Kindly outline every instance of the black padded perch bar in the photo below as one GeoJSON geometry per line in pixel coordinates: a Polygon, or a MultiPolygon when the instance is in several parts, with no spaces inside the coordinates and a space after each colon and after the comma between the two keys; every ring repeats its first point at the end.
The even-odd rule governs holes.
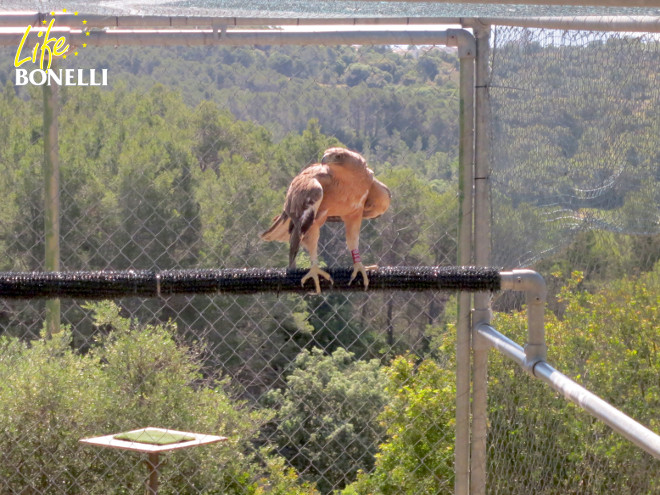
{"type": "MultiPolygon", "coordinates": [[[[217,294],[251,294],[263,292],[287,292],[308,293],[313,291],[313,281],[308,281],[305,287],[301,287],[301,279],[308,270],[302,269],[290,270],[282,269],[246,268],[242,269],[197,269],[156,271],[144,270],[48,272],[0,272],[0,298],[23,299],[47,298],[94,299],[113,299],[127,297],[152,298],[172,295],[217,294]]],[[[436,290],[482,292],[500,290],[501,280],[499,270],[492,268],[462,267],[422,267],[382,267],[369,271],[369,291],[380,290],[436,290]]],[[[334,284],[321,279],[321,291],[363,291],[364,286],[360,275],[348,286],[352,269],[328,268],[334,284]]]]}

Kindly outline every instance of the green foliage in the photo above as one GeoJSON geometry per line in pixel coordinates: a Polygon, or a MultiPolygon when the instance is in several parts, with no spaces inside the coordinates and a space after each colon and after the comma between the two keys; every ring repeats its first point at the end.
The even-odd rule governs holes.
{"type": "Polygon", "coordinates": [[[267,410],[250,412],[241,401],[233,400],[225,390],[226,382],[204,379],[200,371],[200,349],[190,348],[177,341],[174,325],[139,325],[120,317],[118,308],[109,302],[89,306],[96,313],[95,324],[111,331],[85,356],[70,349],[71,334],[68,329],[50,339],[41,339],[28,345],[12,338],[2,338],[0,346],[0,488],[14,492],[73,493],[133,493],[143,485],[145,473],[136,455],[109,450],[100,451],[77,443],[80,438],[129,430],[149,425],[188,431],[229,436],[228,442],[168,455],[168,463],[162,470],[162,493],[180,493],[196,489],[203,493],[255,494],[260,493],[314,493],[312,487],[298,484],[296,475],[266,449],[256,450],[253,446],[261,426],[270,416],[267,410]]]}
{"type": "Polygon", "coordinates": [[[43,158],[43,147],[38,147],[43,133],[43,119],[41,114],[40,93],[33,90],[34,97],[26,101],[17,97],[12,87],[7,85],[0,94],[0,138],[3,145],[0,149],[0,224],[0,249],[3,255],[1,264],[3,270],[31,270],[37,268],[33,260],[43,258],[43,247],[39,233],[43,231],[43,221],[40,207],[43,203],[43,187],[41,169],[41,162],[43,158]]]}
{"type": "Polygon", "coordinates": [[[563,284],[570,280],[572,271],[578,271],[582,272],[584,280],[580,287],[597,288],[605,281],[620,279],[628,275],[639,275],[653,270],[653,266],[660,260],[660,235],[631,236],[600,230],[579,233],[573,242],[562,253],[545,260],[539,264],[537,269],[543,273],[556,274],[549,281],[552,285],[563,284]]]}
{"type": "MultiPolygon", "coordinates": [[[[457,56],[435,48],[413,53],[384,47],[262,46],[257,48],[243,47],[179,47],[175,49],[148,47],[97,48],[83,52],[74,60],[61,61],[62,67],[110,67],[112,85],[123,84],[147,95],[156,82],[182,93],[186,104],[194,107],[207,100],[228,111],[241,120],[256,122],[267,127],[278,141],[291,132],[302,133],[311,117],[323,123],[324,132],[337,138],[352,149],[375,148],[395,133],[402,135],[411,150],[418,135],[424,137],[424,153],[442,152],[457,156],[458,113],[457,102],[457,56]],[[427,140],[433,134],[438,140],[427,140]],[[405,91],[399,91],[405,83],[405,91]]],[[[13,67],[0,67],[0,81],[13,78],[13,67]]],[[[388,150],[381,148],[378,159],[386,160],[388,150]]],[[[5,60],[13,60],[13,54],[8,54],[5,60]]]]}
{"type": "Polygon", "coordinates": [[[358,470],[372,468],[376,446],[383,437],[383,430],[374,420],[385,404],[386,400],[384,377],[378,361],[357,361],[351,353],[339,348],[330,355],[326,355],[318,348],[311,351],[304,351],[295,359],[295,367],[287,379],[287,388],[283,391],[274,391],[268,394],[267,402],[277,408],[276,421],[277,429],[275,437],[280,447],[279,451],[305,478],[315,482],[323,493],[343,487],[346,482],[354,479],[358,470]]]}
{"type": "MultiPolygon", "coordinates": [[[[660,473],[657,461],[535,379],[494,351],[489,362],[489,485],[494,492],[552,494],[581,487],[582,493],[654,494],[659,488],[660,473]]],[[[546,336],[551,364],[615,406],[655,431],[660,428],[656,412],[660,406],[660,340],[658,312],[660,305],[660,267],[659,263],[652,272],[611,282],[592,293],[581,289],[582,274],[575,272],[558,294],[561,317],[546,313],[546,336]]],[[[389,401],[379,418],[386,430],[387,440],[380,445],[373,471],[360,473],[356,482],[342,490],[345,495],[415,493],[453,493],[453,431],[455,390],[453,368],[455,333],[429,328],[436,360],[413,361],[409,358],[398,358],[387,368],[389,401]]],[[[526,342],[526,312],[496,314],[495,326],[515,342],[526,342]]]]}
{"type": "MultiPolygon", "coordinates": [[[[572,489],[588,476],[585,493],[653,494],[659,489],[660,472],[657,462],[601,423],[549,392],[547,388],[496,355],[491,363],[490,400],[491,444],[497,446],[489,472],[494,474],[490,484],[505,492],[517,493],[533,487],[535,493],[555,493],[572,489]],[[545,469],[521,471],[518,466],[543,466],[545,469]],[[494,473],[509,473],[506,478],[494,473]]],[[[656,412],[660,407],[660,332],[660,312],[660,264],[653,271],[638,277],[624,278],[601,287],[594,293],[580,289],[582,274],[576,272],[557,295],[563,311],[560,319],[549,312],[546,316],[546,335],[549,348],[549,363],[627,414],[656,431],[660,428],[656,412]]],[[[515,341],[525,342],[525,313],[497,314],[495,322],[497,328],[515,341]]]]}
{"type": "MultiPolygon", "coordinates": [[[[318,300],[272,295],[123,302],[133,315],[168,323],[144,326],[120,317],[116,306],[96,304],[94,328],[84,321],[51,340],[41,339],[29,345],[5,336],[0,343],[0,491],[83,493],[131,493],[139,490],[144,472],[135,455],[96,451],[77,445],[78,438],[152,425],[229,435],[230,442],[173,455],[164,469],[163,491],[262,494],[315,493],[315,488],[300,481],[285,459],[325,493],[352,481],[345,493],[444,493],[452,490],[453,404],[452,332],[444,325],[447,299],[443,294],[388,295],[331,295],[318,300]],[[204,376],[203,370],[223,367],[243,397],[260,398],[268,388],[270,409],[252,409],[229,394],[229,382],[204,376]],[[384,371],[372,357],[388,359],[409,349],[437,361],[398,358],[384,371]],[[185,337],[203,335],[209,352],[181,344],[172,317],[185,337]],[[86,355],[72,351],[98,333],[104,334],[86,355]],[[277,439],[278,457],[268,447],[269,434],[277,439]]],[[[455,264],[458,109],[456,55],[444,51],[363,47],[154,48],[95,49],[86,53],[90,66],[112,66],[113,89],[61,88],[60,130],[63,269],[285,266],[288,252],[283,244],[258,242],[257,233],[279,211],[290,179],[328,147],[342,144],[363,152],[379,178],[393,190],[392,207],[381,219],[363,223],[364,257],[384,265],[455,264]]],[[[515,92],[526,112],[494,102],[498,123],[508,134],[507,146],[499,148],[498,184],[517,194],[495,194],[493,242],[503,252],[545,252],[564,241],[561,227],[538,239],[524,234],[554,224],[556,203],[569,210],[569,221],[586,228],[622,223],[643,232],[648,226],[638,207],[657,203],[657,105],[652,105],[653,78],[629,81],[641,59],[613,56],[621,65],[588,76],[582,67],[558,65],[557,47],[527,46],[537,62],[527,67],[531,88],[546,82],[558,88],[570,77],[583,82],[576,93],[561,90],[556,100],[539,98],[536,90],[515,92]],[[623,164],[627,179],[613,182],[609,206],[574,193],[583,183],[606,184],[615,162],[623,164]],[[613,117],[605,109],[615,98],[622,111],[613,117]]],[[[658,271],[645,275],[659,259],[659,235],[635,236],[594,231],[581,233],[567,250],[538,266],[540,270],[561,274],[550,282],[556,316],[547,315],[552,364],[658,431],[658,271]],[[584,279],[570,278],[574,269],[584,270],[584,279]],[[613,282],[633,272],[642,276],[613,282]]],[[[655,493],[660,475],[651,460],[496,356],[491,368],[490,406],[493,490],[502,493],[655,493]]],[[[0,95],[0,255],[3,270],[39,270],[42,255],[41,96],[37,89],[17,90],[8,85],[0,95]]],[[[491,91],[514,91],[525,69],[513,46],[504,46],[497,57],[501,78],[491,91]]],[[[348,264],[349,257],[332,259],[329,252],[345,252],[343,235],[328,236],[325,229],[321,253],[328,264],[348,264]]],[[[524,341],[524,314],[499,315],[497,326],[520,342],[524,341]]],[[[28,327],[30,318],[8,303],[2,315],[28,327]]],[[[613,40],[574,53],[580,56],[618,47],[613,40]]],[[[25,335],[25,329],[8,326],[6,333],[25,335]]]]}
{"type": "Polygon", "coordinates": [[[396,359],[387,370],[388,380],[387,391],[391,398],[380,417],[381,422],[385,426],[388,438],[380,447],[376,457],[375,469],[369,474],[361,473],[356,482],[341,492],[346,495],[389,494],[453,494],[453,471],[455,380],[454,371],[441,366],[433,360],[426,360],[416,363],[410,356],[396,359]]]}

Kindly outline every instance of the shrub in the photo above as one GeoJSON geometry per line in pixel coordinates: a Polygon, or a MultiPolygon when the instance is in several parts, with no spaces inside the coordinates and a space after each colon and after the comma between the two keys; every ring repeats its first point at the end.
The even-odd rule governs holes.
{"type": "MultiPolygon", "coordinates": [[[[489,456],[489,486],[506,493],[533,492],[537,494],[551,494],[579,489],[581,493],[653,494],[660,490],[660,464],[650,456],[595,419],[519,369],[496,353],[491,353],[489,391],[489,444],[494,447],[489,456]]],[[[655,270],[641,276],[612,281],[592,293],[581,289],[583,276],[577,271],[558,293],[561,317],[546,313],[546,338],[549,348],[548,361],[557,369],[638,421],[656,431],[660,425],[657,412],[660,408],[660,312],[660,263],[655,270]]],[[[498,314],[494,324],[501,332],[520,343],[526,340],[525,312],[515,312],[511,314],[498,314]]]]}
{"type": "Polygon", "coordinates": [[[339,347],[330,355],[326,355],[319,349],[304,351],[296,358],[294,370],[287,379],[287,387],[284,392],[274,391],[267,398],[277,409],[275,437],[280,447],[280,453],[288,458],[290,463],[308,480],[316,482],[320,490],[325,493],[344,486],[346,482],[355,479],[358,469],[372,469],[377,445],[383,437],[383,429],[375,420],[386,403],[385,382],[378,360],[356,361],[353,354],[339,347]]]}
{"type": "Polygon", "coordinates": [[[198,493],[247,494],[272,493],[316,493],[311,487],[299,484],[296,474],[266,448],[257,449],[253,446],[263,424],[271,417],[268,411],[249,411],[245,404],[229,397],[225,382],[206,379],[201,374],[200,351],[177,342],[175,325],[139,325],[121,317],[114,303],[104,302],[88,307],[95,311],[95,324],[112,330],[85,356],[70,348],[71,332],[67,329],[49,339],[43,338],[30,344],[11,338],[0,339],[0,491],[15,493],[117,494],[134,493],[142,488],[146,471],[137,454],[87,446],[77,443],[81,438],[152,426],[228,436],[229,441],[165,455],[166,463],[162,469],[160,493],[198,493]]]}
{"type": "Polygon", "coordinates": [[[343,495],[398,494],[453,494],[454,428],[455,379],[453,370],[442,367],[433,360],[425,360],[416,364],[412,357],[405,356],[396,359],[387,370],[388,383],[387,387],[391,400],[380,417],[387,430],[388,440],[381,445],[376,457],[375,468],[372,473],[361,473],[357,481],[343,491],[343,495]]]}

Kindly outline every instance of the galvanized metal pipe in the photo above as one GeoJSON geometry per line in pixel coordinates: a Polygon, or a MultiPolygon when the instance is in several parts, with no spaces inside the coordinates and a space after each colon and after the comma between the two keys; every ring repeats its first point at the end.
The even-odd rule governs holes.
{"type": "MultiPolygon", "coordinates": [[[[475,98],[476,105],[475,120],[475,174],[474,178],[475,200],[475,263],[479,266],[491,266],[491,219],[490,186],[491,163],[490,158],[491,118],[489,94],[490,76],[489,68],[490,48],[490,26],[480,24],[473,26],[477,45],[475,98]]],[[[490,295],[484,295],[488,299],[490,295]]]]}
{"type": "MultiPolygon", "coordinates": [[[[57,11],[55,17],[57,26],[68,26],[74,28],[138,28],[142,29],[151,28],[189,28],[218,26],[235,27],[262,26],[322,26],[343,25],[366,26],[391,25],[420,25],[461,24],[461,19],[457,17],[355,17],[311,18],[289,17],[237,17],[215,16],[188,16],[128,15],[112,16],[80,13],[76,15],[57,11]]],[[[52,17],[49,13],[24,13],[0,12],[0,27],[8,27],[34,25],[41,25],[43,20],[49,22],[52,17]]]]}
{"type": "Polygon", "coordinates": [[[509,290],[524,291],[526,295],[528,326],[528,341],[525,348],[526,361],[525,365],[526,369],[531,370],[537,361],[546,361],[547,353],[547,347],[545,343],[544,313],[547,294],[546,284],[542,276],[535,271],[524,269],[519,269],[508,272],[501,272],[502,290],[509,290]]]}
{"type": "Polygon", "coordinates": [[[660,436],[656,434],[594,394],[590,392],[555,369],[546,362],[542,361],[536,364],[533,371],[534,376],[543,381],[562,394],[567,399],[573,402],[592,415],[605,423],[621,435],[658,459],[660,459],[660,436]]]}
{"type": "MultiPolygon", "coordinates": [[[[491,247],[490,204],[489,179],[490,173],[489,140],[490,136],[489,125],[490,119],[488,95],[489,67],[489,39],[490,31],[489,26],[477,24],[474,29],[476,42],[475,81],[475,160],[474,183],[474,242],[475,264],[479,266],[490,266],[491,247]]],[[[487,440],[487,397],[488,347],[479,344],[477,336],[472,335],[472,424],[470,484],[470,493],[474,495],[482,495],[486,494],[487,440]]],[[[479,323],[491,323],[490,292],[481,292],[474,295],[473,325],[479,323]]]]}
{"type": "MultiPolygon", "coordinates": [[[[660,436],[628,416],[555,369],[545,361],[537,361],[533,367],[532,375],[551,386],[555,390],[587,412],[605,423],[618,433],[656,458],[660,460],[660,436]]],[[[528,366],[526,354],[523,348],[497,331],[492,326],[484,324],[477,328],[478,335],[484,339],[493,347],[524,368],[528,366]]]]}
{"type": "MultiPolygon", "coordinates": [[[[485,495],[486,491],[487,469],[487,443],[488,421],[487,387],[488,369],[488,346],[484,345],[478,335],[472,334],[472,341],[472,388],[472,411],[470,469],[470,495],[485,495]]],[[[475,319],[482,316],[484,312],[477,309],[473,315],[475,319]]],[[[480,304],[475,294],[475,308],[480,304]]]]}
{"type": "MultiPolygon", "coordinates": [[[[60,192],[58,124],[58,116],[59,110],[58,95],[59,91],[57,86],[44,85],[42,90],[43,94],[43,129],[44,133],[43,142],[44,150],[43,169],[44,191],[44,269],[48,271],[58,271],[60,267],[60,192]]],[[[46,302],[46,315],[45,319],[47,336],[51,336],[60,332],[61,314],[60,299],[52,299],[46,302]]]]}
{"type": "MultiPolygon", "coordinates": [[[[390,31],[361,31],[298,32],[264,31],[265,30],[249,31],[245,30],[224,32],[209,30],[198,30],[186,32],[179,30],[145,31],[93,30],[85,32],[71,31],[65,34],[68,43],[74,46],[79,46],[85,43],[91,46],[180,46],[221,45],[230,46],[253,45],[342,45],[352,44],[401,45],[441,45],[458,47],[463,36],[461,32],[469,34],[469,31],[460,30],[390,31]]],[[[17,32],[9,34],[0,34],[0,45],[18,46],[24,34],[17,32]]],[[[34,36],[28,36],[24,46],[31,47],[41,39],[34,36]]]]}
{"type": "MultiPolygon", "coordinates": [[[[460,83],[459,113],[460,123],[459,156],[459,212],[458,265],[467,265],[472,264],[473,256],[472,246],[473,212],[474,140],[474,59],[476,48],[474,39],[469,32],[461,30],[452,32],[459,50],[460,64],[460,83]]],[[[455,443],[455,495],[467,495],[469,491],[470,449],[470,384],[471,294],[462,291],[458,297],[458,310],[456,356],[457,367],[456,372],[456,420],[455,443]]]]}
{"type": "MultiPolygon", "coordinates": [[[[57,12],[56,17],[56,26],[82,29],[97,28],[147,29],[162,28],[191,28],[268,26],[328,26],[337,25],[368,26],[391,25],[401,26],[454,24],[472,28],[477,25],[517,26],[535,28],[633,32],[660,32],[660,16],[578,16],[498,17],[381,17],[327,18],[284,18],[185,16],[110,16],[91,14],[66,14],[57,12]]],[[[0,12],[0,27],[18,27],[23,29],[28,25],[36,26],[41,25],[43,20],[49,21],[52,17],[49,13],[33,13],[29,14],[8,12],[0,12]]]]}
{"type": "Polygon", "coordinates": [[[567,17],[527,17],[493,18],[489,17],[477,19],[464,20],[463,25],[471,27],[476,21],[492,25],[547,29],[624,32],[641,32],[656,33],[660,32],[660,16],[579,16],[567,17]]]}
{"type": "MultiPolygon", "coordinates": [[[[553,5],[576,6],[590,6],[613,7],[660,7],[660,1],[656,0],[488,0],[487,2],[483,0],[461,0],[460,3],[470,4],[474,3],[509,4],[536,5],[553,5]]],[[[400,1],[413,3],[416,2],[426,2],[430,0],[386,0],[384,1],[400,1]]],[[[456,3],[452,0],[431,0],[433,3],[456,3]]],[[[381,0],[363,0],[366,1],[383,1],[381,0]]]]}
{"type": "Polygon", "coordinates": [[[480,338],[481,338],[490,346],[494,348],[507,357],[515,362],[520,366],[524,368],[525,366],[525,356],[524,349],[518,344],[499,332],[489,324],[484,323],[477,326],[475,329],[480,338]]]}

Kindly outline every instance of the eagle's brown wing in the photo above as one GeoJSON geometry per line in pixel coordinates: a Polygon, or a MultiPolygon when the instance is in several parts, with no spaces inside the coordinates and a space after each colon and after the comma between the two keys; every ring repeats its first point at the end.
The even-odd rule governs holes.
{"type": "Polygon", "coordinates": [[[391,199],[391,192],[386,185],[376,179],[374,179],[369,191],[365,204],[363,212],[363,218],[368,219],[376,218],[383,214],[389,207],[391,199]]]}
{"type": "Polygon", "coordinates": [[[325,183],[329,181],[328,167],[319,164],[306,168],[294,178],[288,189],[283,212],[275,218],[270,228],[260,235],[263,240],[290,241],[289,264],[291,268],[295,268],[295,260],[299,247],[301,239],[314,222],[318,208],[323,198],[323,188],[325,183]]]}

